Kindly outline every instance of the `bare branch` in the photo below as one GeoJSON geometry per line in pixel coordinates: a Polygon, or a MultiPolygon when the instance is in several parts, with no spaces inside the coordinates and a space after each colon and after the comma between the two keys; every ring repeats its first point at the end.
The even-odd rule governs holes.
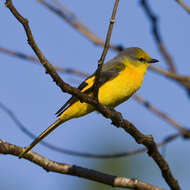
{"type": "Polygon", "coordinates": [[[163,75],[170,79],[172,79],[182,86],[184,87],[190,97],[190,76],[182,76],[172,72],[168,72],[164,70],[157,67],[155,67],[151,65],[150,66],[149,68],[153,71],[155,71],[155,72],[163,75]]]}
{"type": "Polygon", "coordinates": [[[157,73],[161,74],[170,79],[173,79],[180,82],[190,82],[190,76],[185,76],[179,75],[175,73],[166,71],[160,68],[156,67],[152,65],[150,65],[149,68],[153,71],[157,73]]]}
{"type": "MultiPolygon", "coordinates": [[[[137,179],[132,179],[123,177],[115,176],[114,176],[97,171],[90,169],[74,165],[52,161],[38,154],[31,151],[30,151],[23,157],[27,160],[43,168],[47,171],[68,175],[75,176],[104,184],[109,185],[113,187],[119,187],[132,189],[137,190],[164,190],[160,188],[146,183],[137,179]]],[[[0,154],[7,154],[17,156],[24,150],[20,147],[0,140],[0,154]]]]}
{"type": "Polygon", "coordinates": [[[148,150],[148,155],[152,157],[159,167],[165,180],[168,184],[172,190],[179,190],[181,189],[177,181],[173,176],[167,162],[166,162],[162,156],[159,152],[155,143],[152,136],[142,134],[132,123],[128,121],[123,119],[122,115],[118,112],[100,104],[94,97],[90,97],[85,94],[81,93],[78,89],[72,87],[63,81],[62,80],[51,65],[44,56],[35,42],[33,37],[27,20],[21,16],[21,15],[16,9],[13,5],[11,0],[6,0],[6,5],[15,17],[23,26],[25,30],[26,34],[28,38],[28,42],[38,57],[41,63],[44,67],[46,71],[63,91],[73,95],[77,97],[78,99],[90,104],[95,107],[96,111],[97,110],[107,118],[109,118],[113,121],[111,122],[118,127],[121,127],[135,139],[138,144],[143,144],[148,150]]]}
{"type": "Polygon", "coordinates": [[[174,127],[186,138],[190,138],[190,130],[188,129],[186,129],[179,124],[179,123],[175,121],[170,117],[166,114],[162,112],[152,105],[147,101],[145,100],[141,97],[137,95],[135,95],[133,96],[135,100],[136,100],[140,103],[142,104],[148,109],[157,115],[162,118],[169,123],[174,127]]]}
{"type": "MultiPolygon", "coordinates": [[[[0,47],[0,52],[2,52],[6,54],[14,56],[18,58],[30,61],[33,63],[38,63],[36,64],[41,66],[39,59],[36,58],[36,57],[24,54],[24,53],[11,50],[8,49],[3,47],[0,47]]],[[[74,74],[78,76],[85,77],[89,76],[89,74],[82,72],[79,71],[71,68],[64,68],[59,66],[53,65],[54,69],[59,72],[63,73],[74,74]]]]}
{"type": "Polygon", "coordinates": [[[21,16],[19,12],[17,11],[13,5],[11,0],[7,0],[6,3],[6,5],[15,17],[23,26],[25,30],[26,34],[28,38],[28,42],[31,47],[35,53],[38,58],[39,58],[40,62],[45,69],[46,69],[46,73],[48,73],[60,88],[63,92],[66,92],[71,94],[82,100],[87,103],[90,103],[94,105],[99,104],[93,97],[90,97],[83,93],[81,93],[79,89],[72,87],[63,81],[60,77],[56,72],[52,65],[51,65],[42,53],[36,43],[33,37],[32,33],[28,24],[28,20],[21,16]]]}
{"type": "Polygon", "coordinates": [[[145,11],[145,12],[150,20],[152,24],[152,28],[153,36],[154,36],[160,51],[163,56],[168,64],[169,68],[170,71],[172,72],[176,72],[175,64],[174,63],[171,57],[167,51],[161,39],[161,37],[158,31],[159,31],[158,28],[157,17],[154,15],[147,2],[147,0],[141,0],[141,4],[145,11]]]}
{"type": "Polygon", "coordinates": [[[180,5],[181,5],[182,8],[189,14],[190,14],[190,7],[189,7],[181,0],[176,0],[176,2],[180,5]]]}
{"type": "MultiPolygon", "coordinates": [[[[62,3],[61,6],[59,2],[59,8],[54,7],[44,0],[38,0],[39,2],[40,3],[50,10],[54,13],[62,18],[75,29],[81,33],[84,36],[96,45],[100,46],[104,46],[104,41],[97,36],[85,26],[84,25],[72,12],[64,7],[62,3]]],[[[110,47],[111,49],[121,51],[119,50],[124,49],[120,46],[111,45],[110,47]]]]}
{"type": "Polygon", "coordinates": [[[94,96],[98,101],[98,94],[99,90],[100,78],[101,73],[105,58],[107,54],[109,48],[111,36],[113,28],[115,22],[115,18],[119,2],[119,0],[115,0],[114,9],[113,7],[112,15],[111,17],[109,26],[108,31],[106,36],[106,40],[104,46],[102,54],[98,62],[98,67],[96,71],[95,80],[93,88],[94,88],[93,92],[94,96]]]}

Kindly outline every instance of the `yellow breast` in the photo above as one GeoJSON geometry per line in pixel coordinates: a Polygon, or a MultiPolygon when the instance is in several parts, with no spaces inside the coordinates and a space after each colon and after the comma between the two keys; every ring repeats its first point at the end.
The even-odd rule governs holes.
{"type": "MultiPolygon", "coordinates": [[[[127,67],[127,68],[120,72],[118,76],[102,85],[99,90],[99,94],[98,96],[100,103],[110,107],[114,107],[118,105],[126,100],[132,96],[141,86],[146,69],[145,67],[137,69],[133,67],[127,67]]],[[[82,102],[78,101],[73,104],[64,112],[60,116],[61,119],[68,120],[72,118],[75,118],[80,117],[89,113],[93,111],[95,109],[90,105],[89,104],[82,102]]],[[[94,76],[86,81],[89,85],[87,87],[82,90],[83,91],[93,85],[94,76]]],[[[90,96],[94,95],[91,92],[90,96]]]]}
{"type": "Polygon", "coordinates": [[[102,86],[100,87],[99,92],[99,101],[103,104],[108,106],[112,106],[114,107],[131,97],[141,86],[145,72],[145,70],[143,69],[137,69],[132,67],[128,67],[128,68],[124,70],[115,78],[114,79],[107,82],[102,86]]]}

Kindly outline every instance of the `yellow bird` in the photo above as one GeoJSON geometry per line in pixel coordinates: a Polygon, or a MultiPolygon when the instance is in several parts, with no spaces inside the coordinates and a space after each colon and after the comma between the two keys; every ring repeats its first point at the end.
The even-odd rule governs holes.
{"type": "MultiPolygon", "coordinates": [[[[144,76],[149,65],[149,64],[154,63],[159,61],[151,58],[146,52],[139,48],[135,47],[131,47],[126,49],[121,52],[115,57],[109,61],[105,64],[103,66],[100,79],[100,85],[98,97],[101,104],[105,105],[109,107],[114,107],[129,99],[141,86],[143,81],[144,76]]],[[[79,101],[76,97],[72,96],[57,112],[58,119],[48,128],[31,143],[18,157],[21,158],[46,136],[60,125],[65,122],[73,118],[78,118],[83,116],[95,110],[93,106],[84,102],[79,101]]],[[[90,96],[93,96],[93,86],[95,78],[95,74],[90,76],[78,87],[81,91],[90,96]]]]}

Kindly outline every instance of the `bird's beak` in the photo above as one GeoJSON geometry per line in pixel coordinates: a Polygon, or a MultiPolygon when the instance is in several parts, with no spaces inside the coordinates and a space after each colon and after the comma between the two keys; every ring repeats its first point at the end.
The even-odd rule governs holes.
{"type": "Polygon", "coordinates": [[[153,63],[159,62],[159,60],[155,59],[151,59],[148,63],[152,64],[153,63]]]}

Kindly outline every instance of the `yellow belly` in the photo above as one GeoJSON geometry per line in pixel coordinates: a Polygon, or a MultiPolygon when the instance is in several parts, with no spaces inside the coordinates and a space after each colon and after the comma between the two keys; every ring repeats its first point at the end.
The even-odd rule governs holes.
{"type": "MultiPolygon", "coordinates": [[[[117,77],[107,82],[99,88],[99,95],[98,97],[101,104],[111,107],[114,107],[125,101],[133,95],[141,86],[143,80],[144,74],[144,72],[140,72],[133,69],[128,69],[123,71],[122,71],[117,77]]],[[[94,111],[94,107],[86,103],[81,103],[79,100],[72,105],[62,114],[60,116],[61,119],[68,120],[72,118],[75,118],[80,117],[94,111]]],[[[92,94],[89,95],[92,96],[92,94]]]]}
{"type": "Polygon", "coordinates": [[[120,73],[120,75],[114,79],[105,83],[101,88],[100,86],[99,95],[99,101],[103,104],[107,106],[114,107],[121,103],[125,101],[129,98],[139,89],[141,85],[143,80],[143,76],[142,75],[140,76],[135,72],[131,70],[127,70],[120,73]]]}

